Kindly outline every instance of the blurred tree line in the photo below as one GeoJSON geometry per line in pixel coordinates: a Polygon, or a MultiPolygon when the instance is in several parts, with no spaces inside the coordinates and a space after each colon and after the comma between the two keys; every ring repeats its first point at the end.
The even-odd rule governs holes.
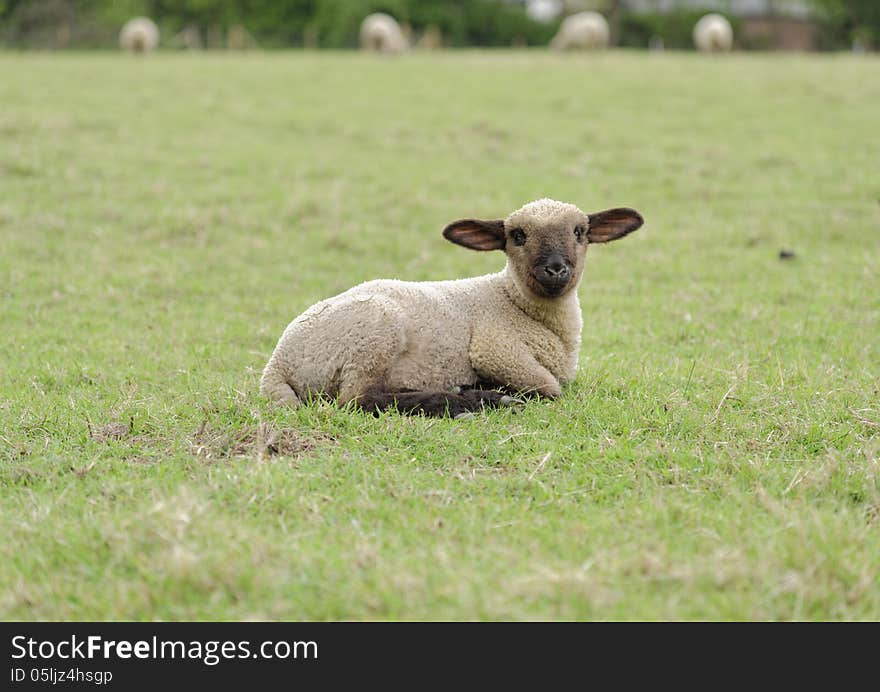
{"type": "MultiPolygon", "coordinates": [[[[349,48],[357,46],[359,22],[370,12],[381,11],[391,14],[410,29],[414,40],[427,33],[442,37],[443,46],[496,46],[527,45],[546,46],[560,22],[538,23],[527,16],[523,4],[493,0],[0,0],[0,42],[10,46],[52,48],[95,48],[115,46],[118,30],[126,20],[139,15],[151,16],[160,26],[163,46],[222,48],[231,46],[236,35],[236,46],[349,48]]],[[[703,11],[687,7],[669,12],[628,13],[625,0],[596,0],[585,2],[565,1],[571,8],[581,3],[603,10],[610,18],[616,42],[624,46],[645,48],[651,40],[661,39],[666,48],[692,49],[691,29],[703,11]]],[[[851,47],[854,43],[868,48],[880,46],[880,0],[812,0],[820,30],[819,46],[827,49],[851,47]]],[[[737,18],[731,17],[736,31],[737,18]]]]}
{"type": "Polygon", "coordinates": [[[306,46],[328,48],[349,48],[357,46],[360,21],[371,12],[387,12],[419,34],[430,28],[439,30],[444,46],[479,46],[547,45],[559,23],[543,24],[529,19],[522,5],[486,0],[0,0],[0,38],[12,45],[50,47],[97,47],[114,45],[118,30],[125,21],[137,15],[150,16],[161,28],[163,45],[174,45],[173,37],[182,35],[209,47],[223,47],[223,37],[232,29],[243,30],[261,47],[306,46]]]}
{"type": "Polygon", "coordinates": [[[811,0],[817,11],[822,30],[820,37],[821,47],[829,49],[857,45],[867,48],[880,48],[880,0],[811,0]]]}

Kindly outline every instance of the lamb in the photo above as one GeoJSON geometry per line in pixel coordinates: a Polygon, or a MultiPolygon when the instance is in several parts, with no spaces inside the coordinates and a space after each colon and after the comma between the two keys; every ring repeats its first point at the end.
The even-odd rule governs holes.
{"type": "Polygon", "coordinates": [[[574,49],[603,49],[608,46],[610,33],[608,24],[603,15],[590,11],[584,11],[569,16],[562,22],[558,31],[551,42],[551,48],[562,51],[574,49]]]}
{"type": "Polygon", "coordinates": [[[159,40],[159,31],[157,25],[150,19],[146,17],[137,17],[130,20],[122,27],[119,37],[120,47],[124,50],[135,53],[145,53],[153,51],[157,47],[159,40]]]}
{"type": "Polygon", "coordinates": [[[733,44],[733,31],[730,23],[723,15],[711,13],[702,17],[696,24],[693,31],[693,40],[698,50],[705,53],[731,51],[733,44]]]}
{"type": "Polygon", "coordinates": [[[260,393],[273,401],[294,406],[311,397],[335,397],[342,406],[348,403],[374,413],[394,406],[403,413],[435,416],[468,414],[483,408],[521,403],[508,393],[556,398],[562,394],[561,385],[575,378],[583,323],[577,293],[588,245],[618,239],[640,228],[644,221],[637,211],[621,207],[587,215],[572,204],[542,198],[528,204],[501,220],[461,219],[446,226],[442,235],[452,242],[477,251],[504,250],[507,266],[499,272],[467,279],[430,282],[371,280],[312,306],[287,326],[261,376],[260,393]]]}
{"type": "Polygon", "coordinates": [[[362,21],[360,29],[360,44],[363,49],[388,54],[398,54],[406,51],[409,46],[400,26],[394,18],[384,13],[374,13],[369,15],[362,21]]]}

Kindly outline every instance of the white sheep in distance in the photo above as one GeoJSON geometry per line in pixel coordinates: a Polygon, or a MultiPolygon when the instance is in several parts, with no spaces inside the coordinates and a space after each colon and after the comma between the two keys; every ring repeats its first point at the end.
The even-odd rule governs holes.
{"type": "Polygon", "coordinates": [[[553,49],[562,51],[579,49],[583,50],[602,49],[606,48],[609,43],[610,33],[608,24],[603,15],[589,10],[571,15],[564,19],[550,44],[553,49]]]}
{"type": "Polygon", "coordinates": [[[696,24],[693,31],[694,44],[699,51],[705,53],[730,51],[733,46],[733,32],[730,22],[721,14],[711,13],[702,17],[696,24]]]}
{"type": "Polygon", "coordinates": [[[409,47],[408,42],[396,20],[388,14],[382,13],[374,13],[369,15],[362,21],[360,29],[360,46],[365,50],[389,54],[398,54],[406,51],[409,47]]]}
{"type": "Polygon", "coordinates": [[[153,51],[157,47],[159,40],[159,30],[156,24],[150,19],[146,17],[137,17],[128,21],[122,28],[119,35],[119,44],[122,49],[134,53],[145,53],[153,51]]]}
{"type": "Polygon", "coordinates": [[[450,223],[442,233],[449,241],[476,250],[504,250],[507,261],[503,271],[467,279],[430,282],[373,280],[313,305],[288,325],[263,371],[259,391],[270,400],[294,406],[311,397],[332,397],[373,413],[393,406],[402,412],[436,416],[465,414],[485,407],[520,403],[504,391],[555,398],[561,395],[561,385],[575,378],[583,322],[577,292],[588,246],[621,238],[642,226],[643,218],[633,209],[617,208],[587,215],[572,204],[543,199],[527,204],[504,219],[487,220],[465,219],[450,223]]]}

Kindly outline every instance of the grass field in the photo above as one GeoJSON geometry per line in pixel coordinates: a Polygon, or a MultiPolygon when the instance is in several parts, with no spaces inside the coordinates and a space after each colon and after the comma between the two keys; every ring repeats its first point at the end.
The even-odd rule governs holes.
{"type": "Polygon", "coordinates": [[[141,61],[114,54],[2,54],[0,68],[0,617],[8,619],[880,619],[880,60],[853,56],[610,54],[561,58],[523,51],[450,53],[385,60],[350,54],[157,55],[141,61]],[[497,217],[541,195],[571,201],[589,212],[612,206],[636,206],[648,223],[630,239],[591,250],[580,291],[585,321],[580,374],[561,399],[459,421],[365,415],[319,404],[293,411],[273,409],[257,395],[258,375],[287,322],[312,303],[369,278],[442,279],[495,271],[504,257],[470,252],[442,241],[442,226],[463,216],[497,217]]]}

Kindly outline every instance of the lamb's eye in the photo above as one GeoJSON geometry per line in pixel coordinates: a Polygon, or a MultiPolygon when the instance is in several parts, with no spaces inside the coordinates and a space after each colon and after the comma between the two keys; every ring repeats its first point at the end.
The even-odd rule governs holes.
{"type": "Polygon", "coordinates": [[[574,233],[578,242],[583,242],[586,236],[586,229],[582,226],[575,226],[574,233]]]}
{"type": "Polygon", "coordinates": [[[510,236],[514,244],[514,245],[521,246],[525,244],[526,240],[526,233],[517,227],[510,232],[510,236]]]}

